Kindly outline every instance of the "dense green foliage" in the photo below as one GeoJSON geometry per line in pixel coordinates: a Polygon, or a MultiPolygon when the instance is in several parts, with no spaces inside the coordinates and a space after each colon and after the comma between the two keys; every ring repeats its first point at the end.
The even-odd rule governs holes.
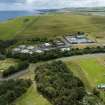
{"type": "Polygon", "coordinates": [[[34,83],[23,96],[19,98],[15,101],[13,105],[53,105],[45,98],[37,91],[36,84],[34,83]]]}
{"type": "Polygon", "coordinates": [[[15,40],[0,40],[0,48],[6,48],[10,46],[15,44],[17,41],[15,40]]]}
{"type": "Polygon", "coordinates": [[[0,105],[8,105],[13,102],[13,101],[19,97],[24,93],[28,90],[27,89],[31,86],[31,80],[8,80],[10,81],[5,81],[1,83],[0,84],[0,105]]]}
{"type": "Polygon", "coordinates": [[[26,69],[29,65],[30,64],[26,61],[22,61],[17,64],[19,65],[14,66],[10,66],[7,70],[3,71],[2,74],[3,77],[7,77],[17,72],[21,71],[26,70],[26,69]]]}
{"type": "Polygon", "coordinates": [[[5,59],[6,48],[10,47],[12,45],[16,44],[17,41],[15,40],[0,40],[0,59],[5,59]]]}
{"type": "Polygon", "coordinates": [[[52,63],[48,63],[43,65],[38,66],[35,71],[36,76],[35,77],[36,82],[37,84],[37,88],[39,92],[43,94],[43,96],[44,96],[54,105],[82,105],[82,103],[81,102],[85,94],[86,94],[84,86],[82,82],[78,78],[74,76],[72,72],[70,72],[70,71],[64,63],[60,61],[53,61],[52,63]]]}
{"type": "Polygon", "coordinates": [[[75,49],[71,49],[70,51],[62,51],[59,49],[55,49],[48,51],[46,51],[42,53],[38,53],[28,54],[14,53],[14,54],[10,51],[7,52],[7,57],[19,59],[24,60],[28,60],[30,62],[34,62],[35,63],[41,61],[45,61],[58,58],[63,57],[65,57],[77,55],[89,54],[98,53],[105,53],[105,47],[101,47],[97,46],[99,47],[95,47],[89,48],[89,47],[82,49],[77,49],[79,48],[75,49]]]}

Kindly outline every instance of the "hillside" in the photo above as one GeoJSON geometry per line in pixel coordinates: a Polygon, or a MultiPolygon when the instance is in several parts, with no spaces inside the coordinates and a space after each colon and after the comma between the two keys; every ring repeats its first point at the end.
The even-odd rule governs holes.
{"type": "Polygon", "coordinates": [[[64,13],[59,13],[57,14],[49,14],[37,16],[21,17],[11,20],[9,20],[5,22],[0,23],[0,39],[4,39],[19,38],[25,38],[42,37],[53,37],[63,35],[70,33],[79,31],[83,31],[89,33],[89,35],[96,36],[103,39],[104,38],[105,26],[105,21],[104,17],[98,16],[91,16],[79,15],[75,15],[68,13],[62,14],[64,13]]]}
{"type": "MultiPolygon", "coordinates": [[[[105,62],[104,64],[105,60],[105,55],[103,55],[99,54],[101,55],[92,55],[82,56],[75,59],[69,60],[66,59],[65,61],[69,68],[71,68],[71,69],[75,75],[81,79],[84,83],[87,90],[87,91],[91,92],[94,90],[91,90],[97,87],[97,86],[103,83],[105,83],[104,72],[105,74],[105,62]]],[[[104,101],[105,99],[105,94],[101,89],[100,91],[100,96],[104,101]]]]}

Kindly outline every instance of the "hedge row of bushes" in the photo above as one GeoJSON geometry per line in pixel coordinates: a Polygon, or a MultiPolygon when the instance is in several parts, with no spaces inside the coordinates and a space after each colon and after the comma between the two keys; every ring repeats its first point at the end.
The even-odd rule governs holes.
{"type": "Polygon", "coordinates": [[[26,69],[29,65],[30,64],[26,61],[22,61],[24,62],[20,61],[22,62],[18,63],[18,65],[14,66],[10,66],[7,70],[3,71],[2,74],[3,77],[7,77],[17,72],[24,70],[26,70],[26,69]]]}
{"type": "Polygon", "coordinates": [[[29,87],[30,87],[32,83],[31,80],[8,80],[10,81],[5,81],[0,83],[0,105],[10,105],[13,101],[19,97],[24,93],[26,92],[29,87]]]}
{"type": "Polygon", "coordinates": [[[43,53],[35,53],[31,55],[30,54],[26,54],[16,53],[14,54],[10,51],[7,52],[7,57],[14,58],[18,59],[16,58],[23,60],[27,60],[27,61],[35,63],[41,61],[45,61],[58,58],[62,57],[66,57],[76,55],[90,54],[99,53],[105,53],[105,47],[94,47],[90,48],[89,47],[82,49],[77,49],[79,48],[75,49],[71,49],[70,51],[61,51],[60,49],[56,49],[48,51],[46,51],[43,53]]]}

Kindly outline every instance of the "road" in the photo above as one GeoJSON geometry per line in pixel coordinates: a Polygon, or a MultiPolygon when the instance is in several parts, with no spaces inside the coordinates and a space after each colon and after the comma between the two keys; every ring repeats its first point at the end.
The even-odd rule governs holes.
{"type": "Polygon", "coordinates": [[[96,54],[87,54],[74,56],[66,57],[60,58],[57,60],[67,61],[79,59],[83,58],[87,58],[92,57],[92,58],[101,57],[105,57],[105,53],[98,53],[96,54]]]}
{"type": "MultiPolygon", "coordinates": [[[[99,53],[97,54],[90,54],[80,55],[74,56],[66,57],[55,59],[56,60],[68,61],[73,60],[77,60],[83,58],[87,59],[86,58],[88,59],[89,57],[93,58],[100,57],[105,57],[105,53],[99,53]]],[[[31,70],[32,73],[32,70],[30,69],[28,69],[23,71],[22,71],[15,74],[7,78],[0,78],[0,81],[3,81],[11,79],[15,79],[19,77],[28,73],[29,73],[29,70],[31,70]]],[[[32,64],[30,66],[34,65],[34,67],[36,67],[41,64],[46,63],[44,62],[38,62],[40,63],[32,64]]],[[[47,61],[45,62],[50,62],[54,60],[49,60],[51,61],[47,61]]],[[[36,69],[32,69],[34,70],[36,69]]]]}

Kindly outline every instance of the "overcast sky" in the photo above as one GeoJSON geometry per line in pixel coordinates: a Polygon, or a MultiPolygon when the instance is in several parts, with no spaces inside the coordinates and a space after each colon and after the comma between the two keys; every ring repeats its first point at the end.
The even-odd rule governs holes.
{"type": "Polygon", "coordinates": [[[0,0],[0,10],[31,10],[45,8],[58,8],[73,7],[88,7],[86,6],[92,7],[101,6],[105,6],[105,0],[0,0]]]}

